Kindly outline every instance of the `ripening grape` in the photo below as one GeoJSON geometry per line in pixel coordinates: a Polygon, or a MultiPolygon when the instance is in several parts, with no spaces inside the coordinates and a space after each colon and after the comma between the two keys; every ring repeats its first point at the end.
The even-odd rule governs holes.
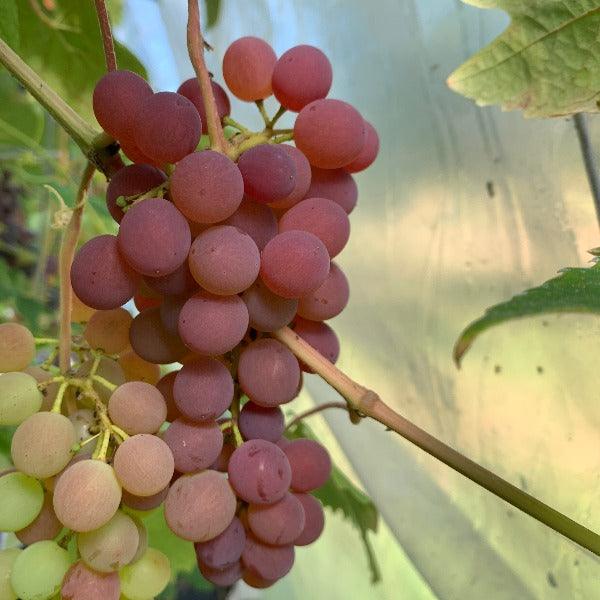
{"type": "Polygon", "coordinates": [[[21,423],[40,409],[43,401],[43,395],[38,389],[36,379],[27,373],[19,372],[12,372],[8,373],[0,374],[0,425],[17,425],[21,423]]]}
{"type": "Polygon", "coordinates": [[[221,225],[209,228],[196,237],[191,246],[188,262],[191,273],[202,288],[213,294],[220,295],[233,295],[241,292],[250,287],[257,277],[260,269],[260,252],[251,236],[236,227],[227,225],[221,225]]]}
{"type": "Polygon", "coordinates": [[[170,180],[170,195],[175,205],[189,220],[197,223],[212,224],[226,219],[236,211],[242,200],[244,192],[244,183],[240,172],[237,166],[232,160],[220,153],[210,150],[195,152],[185,157],[176,165],[170,180]]]}
{"type": "Polygon", "coordinates": [[[96,84],[93,94],[93,108],[96,118],[103,129],[118,140],[130,140],[133,135],[133,117],[141,101],[152,96],[152,90],[147,82],[140,76],[130,71],[124,70],[107,72],[96,84]]]}
{"type": "Polygon", "coordinates": [[[325,520],[323,508],[319,500],[310,494],[302,493],[297,493],[293,495],[299,500],[303,507],[305,515],[305,526],[301,533],[294,541],[294,545],[299,546],[305,546],[314,542],[321,534],[324,528],[325,520]]]}
{"type": "Polygon", "coordinates": [[[138,529],[130,516],[118,510],[113,517],[104,525],[93,531],[77,534],[77,546],[82,559],[91,568],[97,571],[105,573],[117,571],[131,561],[135,555],[139,544],[139,538],[138,529]]]}
{"type": "Polygon", "coordinates": [[[81,247],[75,256],[71,268],[71,280],[73,289],[81,301],[87,305],[98,310],[106,310],[120,307],[133,297],[140,276],[126,263],[119,253],[116,235],[101,235],[90,240],[81,247]]]}
{"type": "Polygon", "coordinates": [[[130,266],[139,273],[149,276],[163,276],[175,271],[185,262],[191,243],[191,235],[188,222],[172,203],[164,199],[154,198],[141,201],[130,208],[122,219],[117,238],[120,253],[130,266]]]}
{"type": "Polygon", "coordinates": [[[25,327],[17,323],[2,323],[0,326],[0,372],[5,372],[20,371],[26,368],[33,360],[35,356],[35,341],[31,332],[25,327]]]}
{"type": "Polygon", "coordinates": [[[232,585],[242,578],[242,568],[241,561],[238,560],[236,563],[222,569],[214,569],[209,567],[202,562],[198,562],[198,567],[203,577],[210,582],[219,587],[227,587],[232,585]]]}
{"type": "Polygon", "coordinates": [[[248,311],[245,304],[239,296],[216,296],[207,292],[201,291],[190,298],[186,303],[181,311],[179,319],[179,333],[183,341],[190,349],[199,354],[208,355],[219,355],[230,351],[242,340],[248,328],[248,311]]]}
{"type": "Polygon", "coordinates": [[[129,312],[121,307],[115,309],[95,312],[88,321],[84,330],[84,337],[92,349],[101,350],[108,354],[116,354],[124,350],[129,345],[129,328],[132,322],[132,318],[129,312]]]}
{"type": "Polygon", "coordinates": [[[232,566],[238,562],[242,554],[246,540],[246,535],[242,522],[235,516],[228,527],[220,534],[214,538],[206,542],[198,543],[194,545],[198,562],[212,569],[222,570],[232,566]]]}
{"type": "Polygon", "coordinates": [[[86,323],[92,315],[96,310],[96,309],[90,307],[85,304],[79,299],[75,293],[71,293],[71,321],[74,323],[86,323]]]}
{"type": "Polygon", "coordinates": [[[343,167],[355,160],[359,154],[365,142],[365,128],[364,121],[359,112],[349,104],[340,100],[328,99],[321,99],[306,105],[299,113],[294,125],[294,141],[299,150],[303,152],[311,164],[319,168],[332,169],[343,167]]]}
{"type": "MultiPolygon", "coordinates": [[[[183,306],[188,299],[189,295],[184,296],[168,296],[164,298],[159,308],[160,321],[165,331],[172,336],[179,336],[178,329],[179,315],[183,306]]],[[[189,354],[189,350],[186,347],[185,354],[189,354]]]]}
{"type": "Polygon", "coordinates": [[[55,475],[65,467],[72,457],[71,449],[77,441],[73,425],[69,419],[62,414],[49,412],[39,412],[29,417],[18,427],[13,436],[11,446],[11,456],[14,464],[17,469],[35,478],[42,479],[55,475]]]}
{"type": "Polygon", "coordinates": [[[277,60],[276,54],[268,43],[257,37],[248,36],[237,39],[227,49],[223,58],[222,72],[227,86],[235,96],[244,101],[253,101],[266,98],[272,94],[271,80],[275,64],[277,60]]]}
{"type": "Polygon", "coordinates": [[[272,332],[290,323],[293,319],[298,307],[298,300],[285,298],[274,294],[259,277],[251,287],[242,294],[242,298],[248,309],[250,326],[258,331],[265,332],[272,332]]]}
{"type": "Polygon", "coordinates": [[[11,586],[19,599],[24,600],[44,600],[50,598],[60,590],[62,581],[70,566],[71,562],[68,551],[62,548],[55,542],[46,540],[35,543],[29,546],[18,555],[13,565],[11,576],[11,586]]]}
{"type": "Polygon", "coordinates": [[[72,565],[63,580],[61,590],[61,596],[62,600],[119,600],[120,596],[120,583],[118,574],[116,572],[108,573],[101,573],[91,569],[81,560],[72,565]]]}
{"type": "Polygon", "coordinates": [[[160,367],[156,364],[150,363],[142,358],[132,350],[123,353],[119,356],[118,363],[125,375],[126,381],[143,381],[154,385],[160,380],[160,367]]]}
{"type": "Polygon", "coordinates": [[[23,373],[30,375],[39,383],[44,383],[45,385],[41,391],[42,397],[42,403],[39,410],[44,411],[49,411],[52,407],[60,386],[60,382],[55,382],[47,384],[48,380],[53,377],[53,374],[40,366],[35,365],[31,365],[24,369],[23,373]]]}
{"type": "Polygon", "coordinates": [[[237,505],[235,496],[226,478],[220,473],[210,470],[206,470],[199,473],[184,475],[176,480],[172,485],[165,501],[165,518],[170,529],[178,536],[186,540],[197,542],[203,542],[213,539],[224,531],[229,525],[235,515],[237,505]]]}
{"type": "Polygon", "coordinates": [[[244,192],[252,200],[266,204],[271,203],[287,198],[294,190],[296,182],[296,170],[295,163],[286,150],[277,145],[267,144],[262,144],[245,151],[238,160],[238,166],[244,182],[244,192]]]}
{"type": "Polygon", "coordinates": [[[348,303],[350,291],[347,279],[343,272],[335,263],[331,263],[329,274],[324,283],[315,291],[299,300],[298,309],[298,314],[305,319],[316,321],[321,321],[333,318],[342,312],[348,303]]]}
{"type": "MultiPolygon", "coordinates": [[[[205,108],[199,85],[198,79],[195,77],[187,80],[182,83],[177,90],[177,93],[182,95],[189,99],[195,106],[201,119],[202,125],[202,133],[208,134],[206,126],[207,121],[205,108]]],[[[212,90],[216,104],[218,113],[220,120],[229,115],[231,110],[230,102],[226,92],[218,83],[211,81],[212,90]]]]}
{"type": "Polygon", "coordinates": [[[129,197],[144,194],[150,190],[160,185],[166,181],[166,175],[160,170],[148,164],[133,164],[120,169],[110,180],[107,187],[106,196],[106,202],[108,210],[116,222],[120,223],[125,213],[122,209],[116,202],[119,197],[129,197]]]}
{"type": "Polygon", "coordinates": [[[125,506],[138,511],[149,511],[161,505],[165,499],[169,490],[168,486],[156,494],[144,497],[131,494],[124,489],[122,493],[122,501],[125,506]]]}
{"type": "Polygon", "coordinates": [[[14,563],[19,555],[22,551],[20,548],[9,548],[0,550],[0,598],[3,600],[18,600],[10,584],[10,578],[14,563]]]}
{"type": "Polygon", "coordinates": [[[25,545],[30,545],[36,542],[44,540],[52,540],[59,534],[63,527],[56,516],[52,504],[52,495],[46,491],[41,510],[37,516],[27,527],[15,532],[18,539],[25,545]]]}
{"type": "Polygon", "coordinates": [[[297,492],[308,492],[316,489],[325,484],[331,473],[332,466],[329,454],[323,446],[314,440],[306,439],[296,439],[286,446],[284,451],[289,461],[292,473],[291,488],[297,492]]]}
{"type": "Polygon", "coordinates": [[[231,404],[234,392],[234,384],[230,372],[221,362],[213,358],[205,357],[197,357],[193,361],[186,363],[176,376],[173,388],[173,394],[178,411],[187,418],[193,421],[209,421],[218,418],[231,404]]]}
{"type": "Polygon", "coordinates": [[[255,573],[247,569],[244,569],[243,575],[242,579],[247,585],[256,589],[265,589],[270,587],[274,585],[278,580],[269,580],[259,576],[255,573]]]}
{"type": "Polygon", "coordinates": [[[129,331],[129,339],[132,349],[143,359],[154,364],[167,364],[178,361],[187,353],[187,349],[178,335],[173,335],[166,330],[161,319],[160,308],[154,307],[141,312],[134,318],[129,331]]]}
{"type": "Polygon", "coordinates": [[[159,437],[148,434],[138,434],[125,440],[118,448],[114,455],[113,466],[117,478],[124,489],[138,496],[149,496],[159,493],[170,481],[174,472],[174,458],[169,446],[159,437]]]}
{"type": "Polygon", "coordinates": [[[258,540],[253,536],[249,534],[242,556],[242,563],[249,571],[263,579],[274,581],[282,577],[288,573],[293,565],[294,561],[294,549],[293,545],[270,546],[263,543],[258,540]]]}
{"type": "Polygon", "coordinates": [[[296,176],[294,188],[290,194],[282,199],[269,204],[271,207],[278,210],[292,207],[305,197],[310,185],[311,179],[311,167],[305,155],[293,145],[281,144],[279,147],[288,154],[293,161],[296,169],[296,176]]]}
{"type": "Polygon", "coordinates": [[[273,92],[278,101],[287,109],[298,112],[309,103],[326,97],[331,87],[333,76],[331,64],[325,54],[316,47],[308,45],[299,45],[288,50],[280,57],[274,67],[272,79],[273,92]]]}
{"type": "Polygon", "coordinates": [[[60,521],[68,528],[78,532],[85,532],[97,529],[109,521],[117,511],[121,500],[121,487],[111,466],[99,460],[88,460],[77,462],[68,467],[56,481],[53,499],[53,504],[55,512],[60,521]]]}
{"type": "Polygon", "coordinates": [[[302,201],[291,208],[279,219],[279,232],[297,230],[308,231],[320,239],[326,247],[331,258],[337,256],[345,246],[350,236],[350,224],[348,216],[344,210],[335,202],[324,198],[310,198],[302,201]]]}
{"type": "Polygon", "coordinates": [[[177,472],[188,473],[202,470],[211,466],[218,457],[223,446],[223,435],[216,421],[207,421],[200,423],[191,422],[180,418],[173,421],[164,433],[163,438],[173,454],[177,472]]]}
{"type": "Polygon", "coordinates": [[[219,455],[209,468],[223,473],[227,473],[229,460],[236,448],[235,445],[229,436],[224,437],[224,441],[223,446],[219,455]]]}
{"type": "Polygon", "coordinates": [[[329,271],[330,263],[329,255],[326,247],[320,239],[310,232],[304,231],[286,231],[274,237],[265,247],[261,256],[261,267],[260,274],[263,281],[271,291],[285,298],[298,298],[305,296],[319,287],[325,280],[329,271]]]}
{"type": "Polygon", "coordinates": [[[276,445],[264,440],[251,440],[245,442],[235,450],[230,459],[228,467],[229,481],[238,496],[248,502],[259,504],[271,504],[282,498],[288,490],[291,479],[291,469],[286,455],[276,445]]]}
{"type": "Polygon", "coordinates": [[[273,238],[278,232],[277,220],[275,214],[271,208],[260,203],[254,202],[248,198],[244,198],[237,211],[224,222],[225,225],[230,225],[239,229],[248,234],[254,241],[259,250],[262,250],[269,240],[273,238]]]}
{"type": "Polygon", "coordinates": [[[345,170],[351,173],[362,171],[371,165],[375,160],[379,151],[379,138],[376,130],[369,122],[365,121],[365,142],[358,156],[350,163],[344,167],[345,170]]]}
{"type": "MultiPolygon", "coordinates": [[[[96,373],[108,381],[118,386],[126,382],[125,373],[118,362],[111,358],[102,356],[96,373]]],[[[94,389],[99,395],[102,402],[107,403],[112,392],[108,388],[97,382],[93,382],[94,389]]],[[[76,373],[76,377],[87,377],[91,370],[94,361],[90,359],[82,364],[76,373]]],[[[93,406],[92,402],[89,406],[93,406]]]]}
{"type": "Polygon", "coordinates": [[[144,555],[148,548],[148,532],[146,528],[141,519],[133,515],[129,515],[134,523],[138,531],[139,540],[137,549],[135,554],[130,563],[136,562],[138,560],[144,555]]]}
{"type": "MultiPolygon", "coordinates": [[[[160,277],[145,277],[144,281],[151,290],[164,296],[181,296],[190,294],[198,290],[198,286],[189,269],[188,263],[186,260],[180,267],[171,273],[160,277]]],[[[138,307],[139,311],[143,309],[138,307]]]]}
{"type": "Polygon", "coordinates": [[[279,546],[291,544],[302,532],[305,526],[305,515],[302,503],[292,494],[288,492],[278,501],[270,505],[249,504],[247,513],[249,526],[255,536],[264,543],[271,545],[279,546]]]}
{"type": "Polygon", "coordinates": [[[161,169],[165,168],[164,161],[156,160],[148,156],[141,151],[134,142],[128,141],[120,141],[121,150],[129,160],[136,164],[140,164],[149,165],[161,169]]]}
{"type": "Polygon", "coordinates": [[[278,406],[272,407],[264,407],[252,402],[247,402],[241,409],[238,421],[238,425],[242,436],[245,440],[254,439],[263,439],[274,443],[277,442],[283,433],[285,427],[284,414],[278,406]]]}
{"type": "Polygon", "coordinates": [[[277,340],[266,338],[254,341],[241,352],[238,367],[238,378],[240,386],[252,401],[264,407],[272,407],[289,402],[297,395],[300,378],[300,368],[297,360],[290,350],[277,340]]]}
{"type": "MultiPolygon", "coordinates": [[[[294,331],[321,354],[331,362],[335,364],[339,356],[340,348],[339,341],[335,333],[331,327],[325,323],[307,320],[297,316],[294,323],[294,331]]],[[[299,363],[302,370],[308,373],[314,372],[309,367],[302,362],[299,363]]]]}
{"type": "Polygon", "coordinates": [[[41,483],[35,479],[23,473],[13,471],[0,476],[0,518],[0,531],[19,531],[31,524],[39,514],[42,508],[44,500],[44,492],[41,483]]]}
{"type": "Polygon", "coordinates": [[[161,163],[175,163],[194,151],[200,139],[202,127],[200,116],[193,103],[182,95],[172,92],[159,92],[141,100],[136,110],[133,127],[135,144],[144,154],[161,163]]]}
{"type": "Polygon", "coordinates": [[[171,371],[163,376],[156,384],[156,386],[161,393],[166,403],[167,409],[166,421],[172,422],[177,418],[181,416],[175,403],[173,390],[175,379],[179,371],[171,371]]]}
{"type": "Polygon", "coordinates": [[[164,398],[159,390],[154,386],[138,380],[121,384],[111,395],[108,405],[108,413],[112,422],[130,435],[141,433],[153,434],[157,432],[166,419],[167,413],[167,406],[164,398]]]}
{"type": "Polygon", "coordinates": [[[137,561],[125,567],[120,571],[119,575],[121,583],[121,593],[130,600],[147,600],[161,594],[168,584],[171,577],[171,570],[169,560],[163,553],[153,548],[148,548],[142,557],[137,561]]]}
{"type": "Polygon", "coordinates": [[[358,196],[358,191],[356,183],[351,175],[345,169],[320,169],[316,167],[312,167],[311,171],[312,175],[310,185],[305,195],[306,198],[316,197],[327,198],[337,203],[344,209],[347,214],[350,214],[356,205],[358,196]]]}

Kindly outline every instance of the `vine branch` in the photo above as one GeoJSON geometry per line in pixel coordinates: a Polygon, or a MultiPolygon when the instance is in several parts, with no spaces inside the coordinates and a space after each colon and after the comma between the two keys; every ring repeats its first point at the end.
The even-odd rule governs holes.
{"type": "Polygon", "coordinates": [[[113,71],[117,70],[117,63],[114,44],[109,16],[105,2],[105,0],[95,0],[95,6],[100,28],[107,69],[109,71],[113,71]]]}
{"type": "Polygon", "coordinates": [[[224,135],[212,87],[212,83],[204,59],[204,42],[201,29],[198,0],[188,0],[187,46],[191,62],[194,68],[200,88],[206,115],[206,125],[211,144],[211,150],[227,154],[228,149],[228,143],[224,135]]]}
{"type": "Polygon", "coordinates": [[[375,392],[357,383],[339,369],[288,327],[284,327],[271,335],[283,343],[300,359],[342,395],[354,410],[376,420],[472,481],[554,530],[600,557],[600,536],[501,478],[448,446],[391,409],[375,392]]]}
{"type": "Polygon", "coordinates": [[[306,418],[327,409],[335,408],[342,409],[348,411],[348,404],[345,402],[327,402],[314,407],[304,412],[297,415],[286,425],[285,430],[291,429],[292,427],[306,418]]]}

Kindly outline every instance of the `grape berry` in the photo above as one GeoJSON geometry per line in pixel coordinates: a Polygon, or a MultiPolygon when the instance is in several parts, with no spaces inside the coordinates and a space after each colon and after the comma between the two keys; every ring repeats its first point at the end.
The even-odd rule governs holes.
{"type": "MultiPolygon", "coordinates": [[[[194,544],[200,573],[215,585],[228,586],[241,579],[258,589],[270,586],[292,569],[296,547],[311,544],[325,527],[322,505],[311,493],[328,481],[332,466],[327,450],[314,440],[285,438],[283,406],[299,395],[306,366],[269,333],[288,325],[333,363],[340,352],[336,335],[324,321],[338,315],[348,303],[349,285],[339,265],[331,262],[347,244],[357,193],[352,175],[373,163],[380,145],[374,128],[348,103],[327,98],[333,79],[331,64],[319,49],[305,45],[290,49],[278,59],[268,43],[251,36],[235,41],[224,55],[223,76],[232,94],[244,101],[260,101],[274,93],[284,109],[298,113],[293,130],[295,146],[279,143],[271,121],[262,137],[246,138],[241,130],[227,155],[197,147],[207,129],[205,108],[196,79],[184,81],[177,92],[154,92],[141,77],[126,71],[108,72],[97,84],[93,98],[95,117],[133,163],[114,173],[106,193],[107,209],[119,226],[118,236],[101,235],[82,245],[72,264],[73,320],[86,324],[71,371],[61,376],[53,365],[30,366],[35,357],[35,339],[25,327],[15,323],[0,324],[0,425],[16,425],[11,451],[15,469],[0,475],[0,531],[14,531],[27,548],[0,551],[0,597],[43,600],[55,597],[92,600],[143,599],[158,596],[170,580],[169,558],[149,546],[142,515],[162,505],[166,523],[177,536],[194,544]],[[77,558],[67,552],[63,526],[75,537],[77,558]],[[133,318],[123,305],[133,299],[139,313],[133,318]],[[160,365],[177,365],[161,378],[160,365]],[[240,148],[245,138],[259,141],[240,148]]],[[[226,118],[232,109],[225,89],[213,82],[219,118],[226,118]]]]}

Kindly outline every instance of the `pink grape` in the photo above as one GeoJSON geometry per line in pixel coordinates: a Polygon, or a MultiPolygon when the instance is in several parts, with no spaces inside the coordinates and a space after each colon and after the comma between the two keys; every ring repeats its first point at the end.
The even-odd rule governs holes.
{"type": "Polygon", "coordinates": [[[292,299],[284,298],[275,294],[263,282],[259,277],[251,287],[242,294],[242,298],[248,309],[250,326],[258,331],[265,332],[272,332],[290,323],[296,313],[299,304],[297,299],[292,299]]]}
{"type": "Polygon", "coordinates": [[[305,515],[302,503],[292,493],[287,493],[280,500],[270,505],[250,504],[248,508],[248,522],[252,531],[256,537],[264,543],[275,546],[281,546],[293,543],[303,531],[305,526],[305,515]]]}
{"type": "Polygon", "coordinates": [[[164,440],[171,450],[174,457],[176,470],[181,473],[188,473],[202,470],[211,466],[220,454],[223,444],[223,435],[216,421],[207,421],[200,423],[191,422],[180,418],[173,421],[163,435],[164,440]]]}
{"type": "Polygon", "coordinates": [[[267,580],[272,581],[279,579],[288,573],[292,568],[294,561],[294,549],[293,545],[272,546],[262,543],[253,536],[249,535],[242,556],[242,562],[247,569],[255,575],[267,580]]]}
{"type": "MultiPolygon", "coordinates": [[[[202,133],[207,135],[206,120],[206,114],[198,80],[195,76],[183,82],[176,91],[187,98],[193,103],[197,110],[202,123],[202,133]]],[[[218,115],[221,120],[230,114],[231,107],[229,99],[226,92],[218,83],[211,81],[211,85],[217,108],[218,115]]]]}
{"type": "Polygon", "coordinates": [[[319,538],[324,528],[325,520],[322,504],[314,496],[304,493],[297,493],[293,495],[302,503],[305,515],[305,525],[303,531],[294,541],[294,545],[299,546],[305,546],[310,544],[319,538]]]}
{"type": "MultiPolygon", "coordinates": [[[[335,364],[339,356],[340,348],[339,341],[335,333],[331,327],[325,323],[307,320],[300,317],[297,317],[294,323],[294,331],[321,354],[331,362],[335,364]]],[[[314,372],[303,363],[300,363],[302,370],[309,373],[314,372]]]]}
{"type": "Polygon", "coordinates": [[[237,211],[226,220],[224,224],[236,227],[248,234],[254,241],[259,250],[262,250],[264,247],[278,232],[277,218],[271,208],[260,203],[255,202],[245,197],[237,211]]]}
{"type": "Polygon", "coordinates": [[[240,520],[235,516],[229,526],[221,534],[209,541],[195,544],[195,548],[197,560],[204,565],[212,569],[222,570],[236,564],[240,560],[246,541],[246,536],[244,528],[240,520]]]}
{"type": "Polygon", "coordinates": [[[205,579],[219,587],[228,587],[232,585],[242,578],[242,568],[241,561],[237,561],[236,563],[223,569],[213,569],[198,561],[198,565],[200,572],[205,579]]]}
{"type": "Polygon", "coordinates": [[[144,282],[152,291],[164,296],[181,296],[190,294],[197,290],[198,286],[189,269],[188,263],[186,260],[178,269],[166,275],[158,277],[144,277],[144,282]]]}
{"type": "Polygon", "coordinates": [[[270,203],[271,207],[278,210],[292,207],[305,197],[309,189],[311,181],[311,167],[305,155],[293,145],[281,144],[279,147],[288,154],[293,161],[296,168],[296,176],[294,188],[290,194],[283,199],[270,203]]]}
{"type": "Polygon", "coordinates": [[[292,472],[291,488],[297,492],[308,492],[316,489],[324,485],[329,478],[332,468],[330,456],[326,449],[316,441],[308,439],[296,439],[286,446],[284,451],[289,461],[292,472]]]}
{"type": "Polygon", "coordinates": [[[321,321],[333,318],[342,312],[348,303],[350,291],[347,279],[343,272],[335,263],[331,263],[330,271],[326,280],[317,290],[299,300],[298,309],[298,314],[305,319],[316,321],[321,321]]]}
{"type": "Polygon", "coordinates": [[[359,154],[353,161],[344,167],[345,170],[351,173],[362,171],[369,167],[375,160],[379,151],[379,138],[376,130],[371,124],[365,121],[365,130],[366,132],[364,145],[359,154]]]}
{"type": "Polygon", "coordinates": [[[243,438],[246,440],[253,439],[263,439],[275,443],[282,435],[285,427],[285,423],[283,413],[279,407],[266,408],[252,402],[247,402],[242,408],[238,422],[239,428],[243,438]]]}
{"type": "Polygon", "coordinates": [[[320,169],[316,167],[312,167],[311,174],[312,172],[310,185],[305,195],[306,198],[317,197],[327,198],[334,201],[342,207],[348,215],[350,214],[356,205],[358,196],[358,191],[356,183],[351,175],[345,169],[320,169]]]}

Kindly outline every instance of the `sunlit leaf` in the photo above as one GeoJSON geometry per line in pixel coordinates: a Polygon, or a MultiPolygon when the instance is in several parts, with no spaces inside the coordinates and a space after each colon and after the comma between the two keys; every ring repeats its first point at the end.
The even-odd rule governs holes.
{"type": "Polygon", "coordinates": [[[19,45],[18,11],[17,7],[16,0],[2,0],[0,3],[0,37],[8,43],[12,47],[18,51],[19,45]]]}

